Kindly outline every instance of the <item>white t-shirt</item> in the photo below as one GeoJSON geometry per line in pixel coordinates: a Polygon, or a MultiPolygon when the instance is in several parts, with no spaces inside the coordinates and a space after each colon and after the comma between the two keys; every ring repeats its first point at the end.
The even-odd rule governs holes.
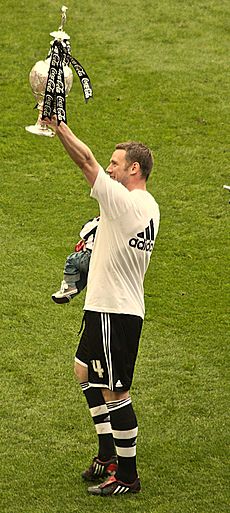
{"type": "Polygon", "coordinates": [[[150,193],[146,191],[138,189],[130,191],[121,184],[111,179],[101,167],[91,192],[91,196],[97,200],[100,206],[100,219],[90,262],[86,296],[84,310],[112,313],[119,313],[136,315],[144,318],[145,307],[144,302],[144,291],[143,286],[144,276],[148,266],[158,230],[160,214],[158,205],[150,193]]]}

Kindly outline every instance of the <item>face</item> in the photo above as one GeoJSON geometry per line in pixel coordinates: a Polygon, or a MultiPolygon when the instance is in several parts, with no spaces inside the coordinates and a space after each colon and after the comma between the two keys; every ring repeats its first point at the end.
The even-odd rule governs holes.
{"type": "Polygon", "coordinates": [[[115,150],[111,157],[109,166],[107,167],[107,171],[111,178],[119,182],[125,186],[127,185],[129,178],[131,169],[133,165],[128,163],[126,159],[125,160],[126,151],[122,149],[119,149],[115,150]]]}

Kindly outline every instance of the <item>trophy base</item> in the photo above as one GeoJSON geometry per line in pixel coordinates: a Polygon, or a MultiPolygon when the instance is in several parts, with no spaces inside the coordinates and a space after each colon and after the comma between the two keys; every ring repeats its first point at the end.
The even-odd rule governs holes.
{"type": "Polygon", "coordinates": [[[25,128],[27,131],[36,135],[40,135],[50,137],[54,137],[55,135],[55,133],[50,129],[45,126],[43,127],[39,125],[29,125],[31,126],[26,126],[25,128]]]}

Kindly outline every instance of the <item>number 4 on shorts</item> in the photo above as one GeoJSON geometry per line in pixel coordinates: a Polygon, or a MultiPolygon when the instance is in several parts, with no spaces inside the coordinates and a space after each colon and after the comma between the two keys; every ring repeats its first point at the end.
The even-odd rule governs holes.
{"type": "Polygon", "coordinates": [[[100,360],[92,360],[92,364],[94,372],[97,373],[98,373],[99,378],[103,378],[104,369],[102,368],[100,360]]]}
{"type": "Polygon", "coordinates": [[[94,372],[97,372],[99,378],[103,378],[104,369],[102,368],[100,360],[91,360],[93,367],[94,372]]]}

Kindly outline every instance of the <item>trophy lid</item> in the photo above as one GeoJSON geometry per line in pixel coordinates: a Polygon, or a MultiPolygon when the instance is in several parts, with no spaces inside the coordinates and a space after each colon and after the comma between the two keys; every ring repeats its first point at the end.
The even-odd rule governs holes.
{"type": "Polygon", "coordinates": [[[50,35],[56,39],[63,41],[64,40],[69,40],[70,38],[70,37],[67,33],[62,30],[58,30],[58,31],[51,32],[50,35]]]}
{"type": "Polygon", "coordinates": [[[61,24],[57,31],[51,32],[50,35],[56,39],[60,40],[61,41],[70,39],[70,37],[63,29],[66,22],[67,15],[66,13],[68,9],[69,8],[63,5],[61,9],[62,14],[61,19],[61,24]]]}

